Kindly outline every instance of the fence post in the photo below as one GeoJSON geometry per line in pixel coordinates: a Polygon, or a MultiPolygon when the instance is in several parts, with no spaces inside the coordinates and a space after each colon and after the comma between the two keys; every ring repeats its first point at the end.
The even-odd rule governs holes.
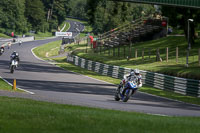
{"type": "Polygon", "coordinates": [[[151,57],[151,51],[149,47],[149,60],[151,57]]]}
{"type": "Polygon", "coordinates": [[[124,44],[124,57],[125,59],[126,54],[125,51],[126,53],[126,48],[124,44]]]}
{"type": "Polygon", "coordinates": [[[118,57],[120,57],[120,46],[118,46],[118,57]]]}
{"type": "Polygon", "coordinates": [[[178,47],[176,47],[176,63],[178,63],[178,47]]]}
{"type": "Polygon", "coordinates": [[[168,46],[166,49],[166,62],[168,62],[168,46]]]}
{"type": "Polygon", "coordinates": [[[142,50],[142,59],[144,62],[144,47],[142,50]]]}
{"type": "Polygon", "coordinates": [[[115,56],[115,47],[113,47],[113,56],[115,56]]]}
{"type": "Polygon", "coordinates": [[[200,67],[200,48],[198,54],[199,52],[199,59],[198,57],[199,62],[198,60],[199,64],[200,67]]]}
{"type": "Polygon", "coordinates": [[[159,48],[157,48],[156,55],[156,61],[161,61],[162,63],[162,58],[160,56],[159,48]]]}
{"type": "Polygon", "coordinates": [[[101,53],[102,48],[101,50],[102,47],[102,43],[100,41],[100,55],[101,53]]]}
{"type": "Polygon", "coordinates": [[[137,49],[135,49],[135,57],[137,60],[137,49]]]}
{"type": "Polygon", "coordinates": [[[132,46],[130,43],[129,48],[129,58],[131,58],[132,54],[131,56],[132,48],[131,50],[132,46]]]}

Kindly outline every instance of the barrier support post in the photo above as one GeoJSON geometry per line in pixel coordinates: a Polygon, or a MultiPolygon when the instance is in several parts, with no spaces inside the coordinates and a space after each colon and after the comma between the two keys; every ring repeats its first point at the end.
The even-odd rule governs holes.
{"type": "Polygon", "coordinates": [[[176,63],[178,63],[178,47],[176,47],[176,63]]]}
{"type": "Polygon", "coordinates": [[[198,57],[199,62],[198,60],[199,64],[200,67],[200,48],[198,54],[199,52],[199,59],[198,57]]]}
{"type": "Polygon", "coordinates": [[[166,62],[168,62],[168,46],[166,49],[166,62]]]}

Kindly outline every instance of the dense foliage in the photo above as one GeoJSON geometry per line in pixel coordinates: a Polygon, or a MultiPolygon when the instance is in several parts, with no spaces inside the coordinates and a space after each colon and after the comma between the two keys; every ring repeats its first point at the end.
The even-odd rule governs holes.
{"type": "Polygon", "coordinates": [[[67,16],[71,16],[77,18],[84,19],[88,19],[90,23],[93,27],[95,33],[101,33],[109,30],[115,27],[132,20],[138,18],[145,13],[147,14],[151,13],[155,10],[152,5],[140,5],[132,3],[128,3],[116,2],[104,0],[46,0],[0,0],[0,32],[9,32],[13,31],[19,33],[25,33],[31,30],[38,32],[38,31],[42,32],[51,31],[58,28],[58,26],[64,21],[67,16]]]}
{"type": "Polygon", "coordinates": [[[25,33],[29,31],[29,30],[33,30],[37,32],[39,31],[44,32],[48,30],[51,31],[52,29],[56,29],[58,25],[62,23],[65,19],[67,14],[66,15],[67,10],[68,0],[1,0],[0,3],[0,32],[9,32],[14,31],[18,33],[25,33]]]}
{"type": "Polygon", "coordinates": [[[119,2],[103,0],[94,0],[96,1],[91,0],[87,0],[87,6],[88,12],[87,10],[88,15],[88,19],[90,23],[93,27],[95,33],[101,33],[112,29],[127,22],[129,22],[138,18],[139,18],[144,15],[148,15],[153,13],[155,12],[155,8],[151,5],[138,4],[125,2],[119,2]]]}
{"type": "Polygon", "coordinates": [[[196,36],[195,33],[195,29],[199,29],[200,27],[199,22],[200,24],[200,17],[199,19],[200,11],[199,9],[190,8],[178,7],[170,7],[170,11],[169,8],[169,6],[162,6],[161,11],[162,11],[162,15],[167,16],[169,19],[169,25],[173,26],[171,27],[176,27],[180,29],[183,29],[185,34],[186,38],[188,38],[188,19],[193,19],[194,21],[195,22],[190,22],[190,41],[192,45],[195,43],[196,36]]]}

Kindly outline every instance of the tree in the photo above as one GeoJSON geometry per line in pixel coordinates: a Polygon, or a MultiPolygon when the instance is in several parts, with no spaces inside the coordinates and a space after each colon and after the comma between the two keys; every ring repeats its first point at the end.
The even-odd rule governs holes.
{"type": "Polygon", "coordinates": [[[191,29],[190,34],[191,35],[190,38],[191,44],[194,45],[196,36],[195,35],[195,28],[199,27],[198,26],[199,21],[200,23],[200,17],[199,19],[200,11],[197,9],[188,8],[180,7],[170,7],[170,11],[168,6],[162,6],[161,10],[163,15],[169,18],[169,24],[174,27],[178,27],[177,26],[184,30],[185,36],[187,40],[188,38],[188,19],[194,19],[194,23],[192,23],[190,29],[191,29]]]}
{"type": "Polygon", "coordinates": [[[141,17],[144,14],[142,13],[149,14],[150,14],[154,12],[155,10],[153,6],[151,5],[147,5],[131,3],[121,2],[114,1],[100,0],[95,1],[89,0],[87,0],[88,4],[88,18],[90,23],[93,27],[94,31],[96,34],[105,32],[117,27],[123,24],[131,21],[141,17]]]}
{"type": "Polygon", "coordinates": [[[19,32],[26,32],[27,30],[27,22],[25,16],[24,18],[25,4],[25,0],[2,0],[4,1],[0,1],[0,27],[4,28],[7,32],[14,31],[21,33],[19,32]]]}
{"type": "Polygon", "coordinates": [[[25,12],[27,19],[28,17],[28,22],[32,25],[32,29],[38,31],[45,31],[44,28],[46,28],[46,18],[45,20],[46,16],[45,18],[44,6],[43,3],[39,0],[26,0],[26,14],[25,12]]]}

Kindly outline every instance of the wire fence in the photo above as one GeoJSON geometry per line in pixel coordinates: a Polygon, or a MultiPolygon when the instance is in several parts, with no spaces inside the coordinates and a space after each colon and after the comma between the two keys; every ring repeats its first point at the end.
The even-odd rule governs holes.
{"type": "MultiPolygon", "coordinates": [[[[89,43],[86,44],[86,49],[91,48],[94,54],[95,53],[106,56],[115,57],[122,57],[128,59],[126,60],[133,59],[137,59],[138,62],[142,62],[142,61],[146,63],[161,62],[166,62],[170,64],[185,65],[187,64],[191,66],[200,66],[200,49],[198,48],[194,48],[189,50],[189,52],[186,48],[180,47],[175,47],[167,48],[169,47],[161,48],[139,48],[131,46],[133,45],[128,46],[126,45],[119,47],[104,47],[103,45],[95,46],[96,47],[89,46],[89,43]]],[[[87,49],[86,52],[88,51],[87,49]]]]}

